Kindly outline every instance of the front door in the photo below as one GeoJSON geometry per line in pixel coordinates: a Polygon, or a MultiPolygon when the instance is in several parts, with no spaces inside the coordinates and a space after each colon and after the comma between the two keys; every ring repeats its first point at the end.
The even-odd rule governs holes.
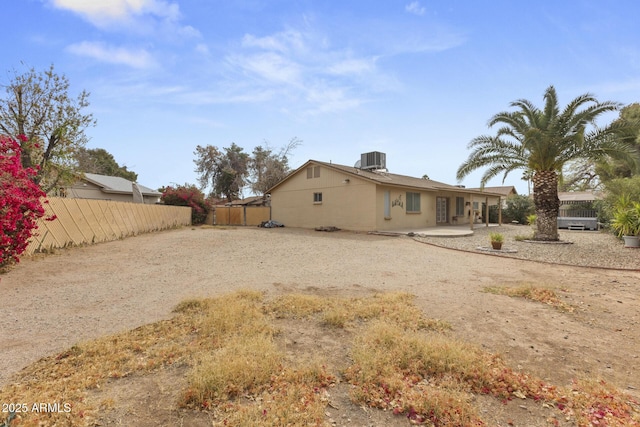
{"type": "Polygon", "coordinates": [[[448,199],[444,197],[436,197],[436,223],[448,223],[448,199]]]}

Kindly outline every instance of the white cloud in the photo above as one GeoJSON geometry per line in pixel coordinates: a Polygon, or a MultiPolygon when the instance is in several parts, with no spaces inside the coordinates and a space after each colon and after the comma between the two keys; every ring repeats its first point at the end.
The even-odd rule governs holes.
{"type": "Polygon", "coordinates": [[[142,69],[154,67],[156,63],[151,54],[143,49],[135,49],[135,50],[109,46],[99,42],[94,42],[85,41],[67,46],[67,51],[77,55],[93,58],[101,62],[126,65],[138,69],[142,69]]]}
{"type": "Polygon", "coordinates": [[[344,88],[336,88],[316,87],[314,88],[310,88],[307,93],[307,101],[311,104],[312,108],[307,111],[307,114],[313,115],[323,113],[333,113],[356,108],[361,105],[363,101],[348,95],[344,88]]]}
{"type": "MultiPolygon", "coordinates": [[[[306,26],[305,30],[289,29],[271,34],[260,36],[252,34],[245,34],[240,43],[240,50],[226,56],[226,63],[232,80],[242,80],[246,84],[234,86],[241,93],[268,93],[272,100],[286,100],[290,103],[300,103],[296,109],[286,110],[298,114],[313,114],[328,113],[356,108],[362,103],[360,94],[368,92],[381,82],[380,73],[376,66],[377,57],[359,57],[350,50],[341,48],[332,48],[327,36],[315,33],[306,26]]],[[[243,99],[242,95],[238,95],[235,99],[243,99]]]]}
{"type": "Polygon", "coordinates": [[[410,13],[420,16],[424,15],[426,11],[427,10],[423,7],[422,7],[418,1],[414,1],[409,4],[405,6],[405,10],[410,13]]]}
{"type": "Polygon", "coordinates": [[[245,73],[248,73],[253,76],[273,82],[292,84],[296,84],[299,80],[301,70],[299,65],[279,54],[271,52],[266,52],[253,55],[239,55],[227,58],[230,63],[238,67],[245,73]]]}
{"type": "Polygon", "coordinates": [[[328,66],[328,73],[339,75],[353,75],[362,74],[375,71],[375,59],[346,59],[335,63],[328,66]]]}
{"type": "Polygon", "coordinates": [[[50,0],[54,7],[69,10],[78,14],[96,25],[111,21],[120,21],[127,20],[132,17],[146,14],[150,14],[164,19],[177,20],[180,16],[179,7],[176,3],[172,3],[162,0],[110,0],[106,1],[84,0],[50,0]]]}
{"type": "Polygon", "coordinates": [[[69,11],[78,15],[100,29],[107,30],[125,31],[131,33],[164,38],[174,41],[178,36],[180,39],[201,38],[201,33],[190,25],[181,25],[180,21],[182,17],[178,3],[170,0],[46,0],[55,8],[69,11]]]}
{"type": "Polygon", "coordinates": [[[182,36],[184,36],[188,38],[199,38],[202,36],[200,32],[200,31],[189,25],[181,27],[177,30],[182,36]]]}
{"type": "Polygon", "coordinates": [[[256,37],[250,34],[245,34],[242,41],[242,47],[255,47],[266,50],[283,52],[300,51],[305,51],[306,46],[303,34],[297,31],[291,30],[286,30],[288,31],[279,32],[273,35],[264,37],[256,37]]]}
{"type": "Polygon", "coordinates": [[[203,43],[198,43],[195,48],[196,52],[201,53],[199,54],[209,55],[210,53],[209,49],[207,45],[203,43]]]}

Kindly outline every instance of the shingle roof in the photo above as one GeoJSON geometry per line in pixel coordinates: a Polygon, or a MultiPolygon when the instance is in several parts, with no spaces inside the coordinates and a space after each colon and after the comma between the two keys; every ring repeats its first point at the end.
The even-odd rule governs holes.
{"type": "MultiPolygon", "coordinates": [[[[390,173],[385,171],[374,171],[359,169],[355,167],[323,162],[314,160],[309,160],[299,168],[282,181],[283,182],[289,177],[302,170],[310,164],[317,164],[374,182],[380,184],[394,186],[409,187],[429,191],[438,191],[443,190],[464,193],[479,193],[490,196],[497,196],[501,194],[487,191],[486,189],[482,191],[478,189],[467,189],[463,187],[444,183],[428,179],[419,178],[390,173]]],[[[281,183],[277,183],[270,191],[277,187],[281,183]]]]}
{"type": "MultiPolygon", "coordinates": [[[[482,188],[484,189],[484,191],[493,193],[497,193],[502,195],[504,196],[508,196],[512,194],[512,192],[518,195],[517,191],[514,186],[496,186],[488,187],[490,186],[486,186],[482,188]]],[[[480,188],[470,188],[471,190],[475,190],[480,191],[480,188]]]]}
{"type": "MultiPolygon", "coordinates": [[[[90,173],[85,173],[84,178],[88,181],[96,185],[101,187],[103,192],[110,193],[133,194],[132,186],[133,182],[120,177],[108,176],[90,173]]],[[[138,185],[143,195],[152,196],[161,196],[162,193],[140,184],[138,185]]]]}
{"type": "Polygon", "coordinates": [[[240,206],[259,205],[263,205],[265,202],[265,196],[252,196],[246,198],[235,200],[228,202],[226,200],[222,200],[216,205],[221,206],[240,206]]]}

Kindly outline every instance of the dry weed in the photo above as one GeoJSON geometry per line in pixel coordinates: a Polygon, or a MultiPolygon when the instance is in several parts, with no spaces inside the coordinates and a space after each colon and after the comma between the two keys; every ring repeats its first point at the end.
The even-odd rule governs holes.
{"type": "Polygon", "coordinates": [[[555,290],[548,287],[542,287],[530,285],[523,285],[518,287],[485,287],[483,291],[490,293],[500,295],[504,295],[512,297],[519,297],[546,304],[565,312],[573,312],[576,308],[560,300],[555,290]]]}

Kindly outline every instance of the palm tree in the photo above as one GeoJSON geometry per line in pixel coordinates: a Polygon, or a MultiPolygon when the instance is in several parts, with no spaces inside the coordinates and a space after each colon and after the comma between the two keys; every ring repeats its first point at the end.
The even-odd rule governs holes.
{"type": "Polygon", "coordinates": [[[533,196],[537,219],[534,240],[558,241],[557,220],[559,210],[558,189],[558,177],[566,163],[578,159],[598,160],[607,156],[635,161],[634,151],[628,141],[630,126],[615,122],[604,127],[597,127],[596,120],[605,113],[616,111],[622,106],[614,102],[598,102],[592,94],[584,94],[574,99],[560,112],[555,88],[551,85],[544,93],[544,110],[539,109],[528,100],[520,99],[509,104],[517,111],[497,113],[489,122],[489,127],[501,124],[495,136],[478,136],[470,142],[468,148],[473,150],[466,161],[457,170],[457,179],[461,180],[476,169],[488,167],[480,180],[483,186],[491,179],[504,172],[503,181],[512,170],[521,169],[532,172],[533,196]]]}

